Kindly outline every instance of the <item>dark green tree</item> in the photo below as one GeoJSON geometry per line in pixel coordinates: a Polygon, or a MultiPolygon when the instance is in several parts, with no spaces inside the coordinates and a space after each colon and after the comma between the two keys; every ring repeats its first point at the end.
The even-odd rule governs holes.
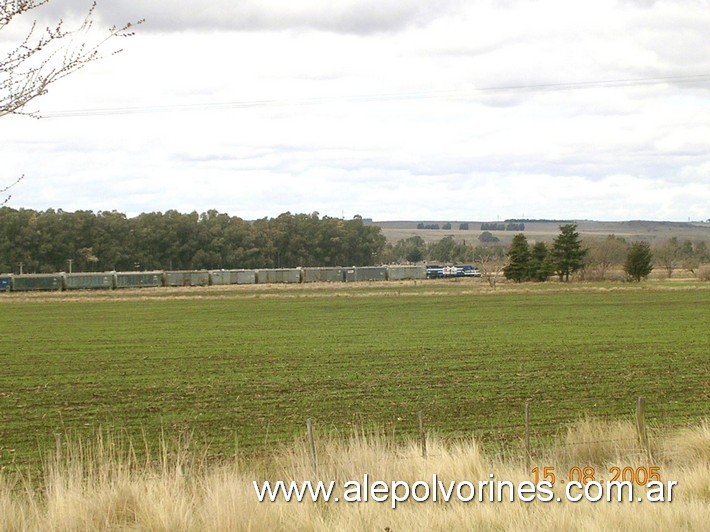
{"type": "Polygon", "coordinates": [[[485,243],[496,243],[500,241],[500,239],[488,231],[483,231],[479,236],[478,238],[480,242],[485,243]]]}
{"type": "Polygon", "coordinates": [[[427,255],[430,260],[449,263],[453,263],[468,262],[473,260],[473,248],[465,243],[457,241],[451,236],[446,236],[438,241],[430,243],[427,251],[427,255]]]}
{"type": "Polygon", "coordinates": [[[536,242],[531,249],[530,268],[530,278],[537,281],[545,281],[554,273],[554,269],[550,259],[550,254],[545,242],[536,242]]]}
{"type": "Polygon", "coordinates": [[[561,280],[568,281],[571,274],[581,269],[584,264],[584,260],[588,250],[582,246],[580,237],[576,230],[576,224],[567,224],[560,227],[560,235],[554,240],[551,252],[551,260],[555,271],[561,280]]]}
{"type": "Polygon", "coordinates": [[[415,263],[424,260],[427,248],[424,239],[419,235],[400,240],[393,246],[393,258],[398,261],[406,261],[411,263],[415,263]]]}
{"type": "Polygon", "coordinates": [[[649,275],[653,269],[652,262],[653,258],[650,246],[647,242],[634,242],[631,246],[624,265],[624,270],[630,278],[638,282],[649,275]]]}
{"type": "Polygon", "coordinates": [[[531,253],[527,240],[523,233],[519,233],[514,236],[510,247],[507,253],[509,259],[509,263],[503,270],[505,277],[516,282],[521,282],[530,279],[531,253]]]}
{"type": "MultiPolygon", "coordinates": [[[[364,224],[358,216],[349,221],[328,217],[320,218],[318,213],[298,214],[285,213],[276,218],[257,220],[251,223],[213,210],[200,214],[196,212],[185,214],[172,210],[166,212],[145,213],[130,219],[121,213],[80,211],[74,213],[51,209],[41,212],[0,207],[0,272],[18,271],[20,263],[24,273],[64,271],[71,260],[73,271],[140,270],[160,269],[259,268],[309,266],[370,265],[380,262],[386,241],[378,226],[364,224]]],[[[417,259],[416,249],[413,245],[411,259],[417,259]]],[[[424,250],[424,242],[420,239],[419,249],[424,250]]]]}
{"type": "Polygon", "coordinates": [[[448,236],[437,241],[430,243],[428,249],[428,255],[431,260],[443,262],[454,262],[456,243],[452,236],[448,236]]]}

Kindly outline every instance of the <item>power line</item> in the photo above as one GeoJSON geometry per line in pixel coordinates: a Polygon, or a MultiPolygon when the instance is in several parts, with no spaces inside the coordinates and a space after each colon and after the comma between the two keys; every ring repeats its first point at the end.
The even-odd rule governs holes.
{"type": "Polygon", "coordinates": [[[528,92],[561,91],[600,88],[612,88],[656,85],[669,83],[678,84],[690,84],[710,81],[710,74],[700,74],[702,75],[620,79],[608,80],[493,86],[460,90],[440,90],[321,97],[286,99],[243,100],[186,104],[156,105],[78,109],[45,113],[41,116],[49,118],[79,117],[193,111],[203,111],[278,106],[297,106],[320,105],[332,103],[363,102],[376,102],[413,99],[447,99],[468,97],[480,94],[500,92],[528,92]]]}

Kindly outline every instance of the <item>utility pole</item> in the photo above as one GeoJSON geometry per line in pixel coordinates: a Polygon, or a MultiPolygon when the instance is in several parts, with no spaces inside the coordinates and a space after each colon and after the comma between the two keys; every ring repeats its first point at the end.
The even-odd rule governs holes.
{"type": "Polygon", "coordinates": [[[73,259],[67,259],[69,272],[71,275],[72,271],[72,267],[73,259]]]}
{"type": "Polygon", "coordinates": [[[19,262],[19,271],[20,269],[19,274],[22,275],[23,273],[23,262],[19,262]]]}

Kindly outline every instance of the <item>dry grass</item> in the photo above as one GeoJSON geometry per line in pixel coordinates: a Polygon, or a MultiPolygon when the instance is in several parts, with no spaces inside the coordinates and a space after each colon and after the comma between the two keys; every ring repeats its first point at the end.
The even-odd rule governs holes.
{"type": "MultiPolygon", "coordinates": [[[[314,530],[601,530],[705,530],[710,509],[710,424],[706,423],[653,438],[656,462],[663,479],[679,482],[672,503],[473,502],[406,502],[393,511],[388,503],[258,502],[251,481],[315,479],[306,443],[301,441],[266,458],[213,464],[192,450],[189,438],[182,438],[172,445],[162,445],[162,455],[140,463],[130,445],[103,433],[90,444],[74,440],[61,446],[59,453],[46,461],[41,480],[0,474],[0,530],[78,531],[83,530],[314,530]]],[[[318,440],[318,478],[327,481],[361,480],[366,472],[373,480],[429,481],[435,473],[443,482],[488,480],[490,475],[516,483],[533,478],[520,457],[489,456],[473,441],[447,443],[436,437],[429,438],[428,459],[423,459],[417,442],[396,446],[382,434],[357,433],[347,437],[326,437],[318,440]]],[[[570,428],[557,444],[539,454],[534,465],[555,467],[558,472],[573,465],[594,466],[599,473],[613,466],[646,466],[634,441],[634,428],[630,423],[584,420],[570,428]]],[[[562,488],[556,484],[556,494],[563,494],[562,488]]]]}

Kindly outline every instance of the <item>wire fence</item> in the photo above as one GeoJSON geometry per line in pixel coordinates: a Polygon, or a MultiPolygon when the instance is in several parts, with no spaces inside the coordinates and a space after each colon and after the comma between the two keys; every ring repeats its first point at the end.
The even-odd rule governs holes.
{"type": "MultiPolygon", "coordinates": [[[[654,437],[662,432],[685,426],[696,426],[710,419],[710,410],[696,414],[684,412],[666,412],[661,416],[655,408],[653,416],[649,416],[648,403],[644,397],[638,397],[633,404],[628,404],[626,414],[596,413],[591,408],[591,413],[580,417],[578,409],[568,417],[558,414],[554,417],[544,416],[540,419],[540,411],[547,410],[547,405],[536,405],[531,400],[521,405],[520,414],[517,419],[511,418],[510,423],[496,424],[469,434],[477,440],[507,453],[522,456],[529,466],[538,458],[553,449],[557,456],[581,463],[585,458],[590,460],[606,455],[633,454],[646,463],[654,462],[654,437]]],[[[417,416],[418,433],[414,423],[402,432],[421,447],[421,455],[424,459],[435,456],[429,447],[429,436],[432,432],[426,412],[420,409],[417,416]]],[[[317,467],[316,452],[315,419],[307,418],[308,440],[313,468],[317,467]]],[[[443,436],[443,440],[459,438],[459,436],[443,436]]]]}

